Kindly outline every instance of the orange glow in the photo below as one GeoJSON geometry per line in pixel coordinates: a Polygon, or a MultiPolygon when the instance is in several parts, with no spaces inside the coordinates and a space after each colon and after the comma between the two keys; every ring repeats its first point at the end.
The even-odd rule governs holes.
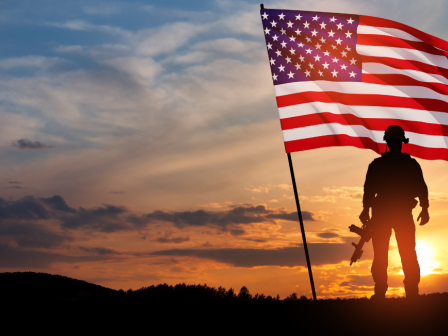
{"type": "MultiPolygon", "coordinates": [[[[434,257],[436,256],[436,251],[435,247],[431,244],[427,242],[420,240],[416,240],[416,250],[422,276],[437,273],[432,270],[439,268],[440,264],[434,257]]],[[[403,270],[399,273],[403,274],[403,270]]]]}

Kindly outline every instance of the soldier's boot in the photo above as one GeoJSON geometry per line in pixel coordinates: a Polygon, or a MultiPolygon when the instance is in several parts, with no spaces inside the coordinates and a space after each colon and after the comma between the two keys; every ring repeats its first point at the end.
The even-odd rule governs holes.
{"type": "Polygon", "coordinates": [[[414,286],[409,285],[405,285],[406,298],[409,299],[414,300],[418,298],[419,296],[419,290],[418,285],[412,285],[414,286]]]}

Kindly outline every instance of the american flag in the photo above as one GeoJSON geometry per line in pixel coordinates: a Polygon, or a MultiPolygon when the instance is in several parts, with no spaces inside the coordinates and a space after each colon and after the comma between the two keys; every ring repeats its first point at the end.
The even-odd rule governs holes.
{"type": "Polygon", "coordinates": [[[286,151],[291,152],[334,146],[351,146],[371,149],[380,154],[387,149],[383,138],[385,129],[390,125],[401,125],[411,142],[404,145],[404,151],[419,158],[448,160],[448,42],[398,22],[369,16],[318,12],[269,9],[261,9],[261,15],[286,151]]]}

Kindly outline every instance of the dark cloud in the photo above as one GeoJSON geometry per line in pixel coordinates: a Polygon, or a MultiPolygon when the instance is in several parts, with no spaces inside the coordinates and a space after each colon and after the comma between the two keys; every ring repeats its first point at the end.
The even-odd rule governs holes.
{"type": "Polygon", "coordinates": [[[68,256],[60,254],[31,250],[31,251],[0,244],[0,268],[20,268],[29,270],[38,269],[43,269],[51,267],[53,264],[62,262],[67,263],[90,262],[108,260],[107,256],[68,256]]]}
{"type": "Polygon", "coordinates": [[[82,251],[96,254],[101,255],[120,255],[121,253],[115,250],[110,248],[98,247],[79,247],[78,249],[82,251]]]}
{"type": "Polygon", "coordinates": [[[190,237],[175,237],[173,238],[161,237],[154,240],[160,243],[168,243],[179,244],[185,242],[190,241],[190,237]]]}
{"type": "Polygon", "coordinates": [[[16,242],[18,246],[28,248],[46,248],[48,249],[57,247],[68,241],[72,241],[72,238],[66,234],[61,234],[53,232],[41,224],[35,223],[6,222],[2,221],[0,224],[0,236],[9,238],[16,242]]]}
{"type": "Polygon", "coordinates": [[[48,219],[50,214],[46,207],[45,207],[43,203],[43,199],[32,197],[34,196],[27,196],[15,201],[7,201],[0,197],[0,219],[24,219],[28,220],[41,219],[48,219]]]}
{"type": "Polygon", "coordinates": [[[57,195],[54,196],[49,198],[44,198],[42,199],[45,204],[48,205],[54,209],[59,211],[62,212],[76,213],[76,209],[69,207],[61,196],[57,195]]]}
{"type": "Polygon", "coordinates": [[[23,138],[16,141],[12,144],[12,147],[16,147],[22,150],[31,149],[49,149],[56,148],[56,146],[48,145],[44,143],[42,143],[38,141],[31,141],[27,139],[23,138]]]}
{"type": "Polygon", "coordinates": [[[268,242],[268,239],[262,238],[243,238],[243,240],[251,241],[255,242],[260,243],[268,242]]]}
{"type": "Polygon", "coordinates": [[[340,236],[340,235],[335,233],[329,232],[324,232],[322,233],[318,233],[317,236],[321,238],[335,238],[340,236]]]}
{"type": "MultiPolygon", "coordinates": [[[[297,211],[295,212],[288,213],[270,214],[266,216],[268,218],[284,220],[293,221],[298,221],[298,215],[297,211]]],[[[310,212],[306,211],[302,211],[302,219],[305,221],[314,221],[313,214],[310,212]]]]}
{"type": "MultiPolygon", "coordinates": [[[[240,248],[232,249],[176,249],[156,251],[152,252],[151,255],[166,256],[185,256],[211,260],[228,264],[237,267],[277,266],[289,267],[302,266],[306,266],[306,262],[303,247],[302,245],[297,247],[288,247],[276,249],[244,249],[240,248]]],[[[353,246],[348,243],[331,244],[329,243],[313,243],[308,245],[311,261],[313,265],[335,264],[345,261],[349,261],[353,252],[353,246]]],[[[371,255],[370,251],[366,249],[362,258],[368,259],[371,255]]]]}

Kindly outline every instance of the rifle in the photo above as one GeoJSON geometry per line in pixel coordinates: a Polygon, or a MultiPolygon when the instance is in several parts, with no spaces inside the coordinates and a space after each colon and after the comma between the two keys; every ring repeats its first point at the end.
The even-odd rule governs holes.
{"type": "Polygon", "coordinates": [[[350,266],[359,259],[360,259],[363,253],[362,249],[364,245],[364,243],[369,242],[372,236],[372,232],[370,226],[368,227],[367,223],[363,223],[363,225],[361,228],[353,224],[349,227],[350,231],[355,233],[362,237],[361,238],[358,244],[352,243],[352,244],[355,248],[355,250],[351,258],[351,261],[350,266]]]}

